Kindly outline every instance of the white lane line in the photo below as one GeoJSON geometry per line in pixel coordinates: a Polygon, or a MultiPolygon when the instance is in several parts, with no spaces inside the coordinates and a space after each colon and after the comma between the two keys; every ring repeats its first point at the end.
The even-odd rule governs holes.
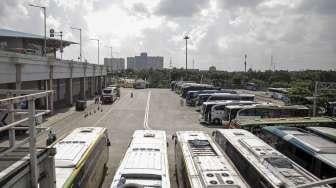
{"type": "Polygon", "coordinates": [[[150,103],[151,91],[149,91],[148,94],[146,108],[145,110],[144,123],[143,122],[144,129],[151,129],[148,124],[149,110],[150,103]]]}

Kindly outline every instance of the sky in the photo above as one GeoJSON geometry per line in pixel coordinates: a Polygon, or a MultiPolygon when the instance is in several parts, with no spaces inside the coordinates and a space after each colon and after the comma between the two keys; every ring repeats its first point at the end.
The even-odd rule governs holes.
{"type": "MultiPolygon", "coordinates": [[[[100,63],[104,62],[102,58],[111,56],[111,49],[107,46],[112,46],[112,56],[117,57],[125,57],[138,55],[142,52],[147,52],[149,56],[164,56],[164,67],[172,66],[179,68],[185,66],[185,44],[184,35],[189,35],[188,46],[188,68],[207,69],[211,66],[215,66],[218,70],[237,71],[244,70],[244,55],[247,54],[247,67],[256,70],[267,70],[271,69],[284,70],[322,69],[328,70],[336,68],[336,0],[0,0],[0,28],[10,29],[38,34],[43,34],[43,14],[39,9],[28,6],[29,2],[47,7],[47,31],[52,27],[56,31],[63,31],[65,40],[79,42],[79,32],[70,29],[70,27],[82,27],[83,43],[83,56],[91,63],[97,63],[97,42],[89,39],[98,37],[101,41],[100,50],[100,63]]],[[[79,55],[79,45],[72,45],[64,50],[64,59],[77,59],[79,55]]]]}

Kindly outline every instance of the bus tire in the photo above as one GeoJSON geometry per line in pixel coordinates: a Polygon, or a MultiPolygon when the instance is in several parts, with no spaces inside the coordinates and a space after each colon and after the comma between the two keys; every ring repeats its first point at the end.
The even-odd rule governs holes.
{"type": "Polygon", "coordinates": [[[214,124],[219,125],[221,124],[221,120],[217,118],[215,119],[214,120],[214,124]]]}

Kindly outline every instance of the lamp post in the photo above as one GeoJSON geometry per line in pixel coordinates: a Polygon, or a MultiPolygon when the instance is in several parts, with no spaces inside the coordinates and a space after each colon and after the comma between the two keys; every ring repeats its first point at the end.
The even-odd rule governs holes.
{"type": "Polygon", "coordinates": [[[245,72],[247,71],[246,68],[247,64],[247,60],[246,62],[247,58],[247,54],[244,55],[245,61],[244,59],[245,72]]]}
{"type": "Polygon", "coordinates": [[[80,45],[80,56],[79,56],[81,63],[82,61],[82,29],[81,28],[71,27],[71,29],[76,30],[78,30],[80,33],[80,43],[79,41],[80,45]]]}
{"type": "Polygon", "coordinates": [[[43,10],[44,18],[44,39],[43,52],[43,56],[46,56],[46,52],[47,54],[46,49],[46,8],[45,6],[41,6],[32,4],[29,4],[29,6],[40,8],[43,10]]]}
{"type": "Polygon", "coordinates": [[[184,63],[186,63],[185,67],[186,71],[186,80],[187,78],[187,74],[188,76],[187,71],[188,67],[187,66],[187,55],[188,57],[187,52],[188,52],[187,48],[188,50],[187,45],[187,43],[188,45],[187,40],[191,38],[187,35],[185,35],[184,38],[186,42],[186,62],[184,63]]]}
{"type": "Polygon", "coordinates": [[[100,43],[99,39],[91,39],[89,40],[93,40],[97,41],[98,47],[98,66],[99,64],[99,57],[100,47],[100,43]]]}

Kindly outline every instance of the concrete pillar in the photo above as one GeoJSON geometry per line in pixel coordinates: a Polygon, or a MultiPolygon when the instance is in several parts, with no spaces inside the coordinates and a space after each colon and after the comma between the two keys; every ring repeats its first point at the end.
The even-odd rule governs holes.
{"type": "Polygon", "coordinates": [[[14,65],[16,66],[16,90],[21,90],[22,84],[22,66],[23,65],[19,64],[14,65]]]}
{"type": "MultiPolygon", "coordinates": [[[[54,155],[50,156],[48,156],[48,159],[44,162],[44,166],[43,166],[45,173],[45,174],[44,178],[41,179],[39,183],[40,187],[43,187],[56,188],[56,177],[55,170],[54,155]]],[[[50,150],[55,150],[55,148],[47,148],[50,150]]],[[[57,151],[53,151],[52,154],[57,151]]]]}
{"type": "Polygon", "coordinates": [[[68,97],[70,106],[71,105],[73,105],[73,77],[72,79],[73,75],[73,66],[72,61],[69,65],[70,73],[70,77],[68,81],[68,87],[69,85],[68,91],[68,95],[69,93],[68,97]]]}
{"type": "Polygon", "coordinates": [[[73,92],[72,87],[72,78],[69,78],[69,88],[68,93],[69,91],[69,97],[68,95],[69,99],[68,97],[70,105],[73,105],[73,95],[72,90],[73,92]]]}
{"type": "MultiPolygon", "coordinates": [[[[53,90],[53,65],[50,65],[49,68],[49,90],[53,90]]],[[[54,108],[54,92],[52,92],[49,99],[49,108],[51,112],[51,114],[53,114],[54,108]]]]}
{"type": "Polygon", "coordinates": [[[82,97],[85,101],[86,99],[86,92],[87,88],[86,87],[86,74],[87,64],[84,64],[83,70],[84,74],[84,76],[85,77],[81,78],[81,83],[83,84],[82,93],[82,97]]]}

